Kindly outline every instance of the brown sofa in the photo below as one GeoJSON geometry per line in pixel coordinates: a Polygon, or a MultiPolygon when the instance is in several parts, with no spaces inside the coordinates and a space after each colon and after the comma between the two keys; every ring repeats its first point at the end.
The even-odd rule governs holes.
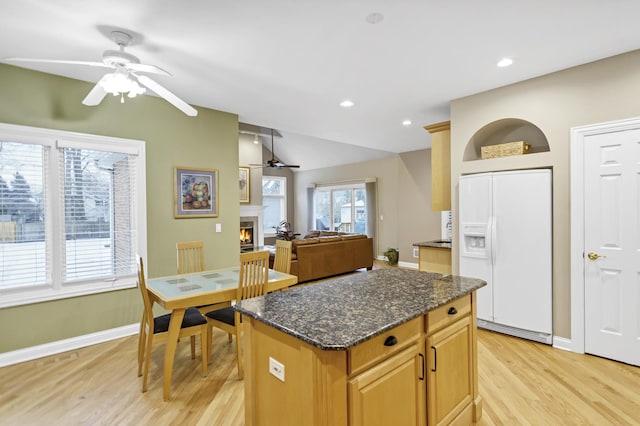
{"type": "Polygon", "coordinates": [[[291,268],[290,273],[297,276],[299,283],[346,273],[362,268],[372,269],[374,257],[373,252],[373,239],[363,234],[352,234],[324,231],[310,231],[303,239],[293,240],[291,268]]]}

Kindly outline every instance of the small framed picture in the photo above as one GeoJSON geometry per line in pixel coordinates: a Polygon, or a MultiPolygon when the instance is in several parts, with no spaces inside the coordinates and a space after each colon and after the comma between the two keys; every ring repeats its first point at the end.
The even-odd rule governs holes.
{"type": "Polygon", "coordinates": [[[174,183],[175,187],[174,196],[174,217],[176,218],[218,217],[219,212],[218,199],[218,169],[202,169],[179,167],[174,168],[174,183]]]}
{"type": "Polygon", "coordinates": [[[250,167],[239,167],[239,199],[240,203],[250,203],[250,167]]]}

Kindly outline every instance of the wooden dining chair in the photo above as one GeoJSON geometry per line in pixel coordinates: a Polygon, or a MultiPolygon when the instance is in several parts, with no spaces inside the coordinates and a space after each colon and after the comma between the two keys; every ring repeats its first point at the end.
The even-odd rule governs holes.
{"type": "MultiPolygon", "coordinates": [[[[138,283],[142,296],[144,306],[139,335],[138,350],[138,377],[143,376],[142,392],[146,392],[151,350],[154,343],[161,343],[167,340],[169,324],[171,319],[171,314],[167,314],[156,317],[153,316],[153,303],[149,295],[144,276],[144,267],[142,258],[139,258],[138,269],[138,283]]],[[[207,320],[196,308],[187,308],[181,326],[179,337],[183,338],[190,337],[191,343],[191,358],[195,359],[195,336],[200,335],[202,363],[202,372],[205,377],[208,373],[208,331],[207,320]]]]}
{"type": "Polygon", "coordinates": [[[177,261],[177,266],[178,274],[205,271],[204,252],[203,241],[191,241],[189,242],[180,242],[176,243],[177,261]]]}
{"type": "Polygon", "coordinates": [[[273,270],[285,273],[290,273],[291,266],[292,250],[293,241],[276,240],[276,249],[273,266],[273,270]]]}
{"type": "MultiPolygon", "coordinates": [[[[203,241],[191,241],[187,242],[176,242],[177,266],[178,274],[182,274],[205,271],[204,248],[203,241]]],[[[198,306],[196,308],[203,314],[212,310],[219,309],[226,307],[231,306],[231,302],[216,303],[218,304],[198,306]]]]}
{"type": "MultiPolygon", "coordinates": [[[[239,281],[236,296],[236,303],[244,299],[260,296],[266,293],[268,282],[269,260],[269,251],[241,253],[240,258],[239,281]]],[[[238,373],[238,378],[243,379],[243,373],[241,336],[242,332],[241,315],[231,307],[215,310],[206,313],[206,317],[208,325],[209,352],[211,352],[211,337],[214,326],[223,330],[229,334],[230,341],[234,333],[236,338],[238,373]]]]}

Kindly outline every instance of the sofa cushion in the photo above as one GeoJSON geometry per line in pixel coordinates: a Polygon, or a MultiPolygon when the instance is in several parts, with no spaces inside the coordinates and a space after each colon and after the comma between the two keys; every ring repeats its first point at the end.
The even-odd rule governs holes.
{"type": "Polygon", "coordinates": [[[307,234],[305,234],[303,238],[305,239],[312,238],[316,238],[320,236],[320,231],[312,230],[310,231],[308,231],[307,234]]]}
{"type": "Polygon", "coordinates": [[[368,237],[364,234],[344,234],[339,237],[343,240],[362,239],[368,237]]]}
{"type": "Polygon", "coordinates": [[[342,241],[340,236],[334,235],[336,236],[322,236],[318,237],[319,242],[322,243],[340,241],[342,241]]]}
{"type": "Polygon", "coordinates": [[[304,239],[298,240],[293,240],[292,249],[292,253],[297,253],[297,247],[299,246],[312,244],[316,244],[320,241],[319,240],[318,238],[308,238],[304,239]]]}

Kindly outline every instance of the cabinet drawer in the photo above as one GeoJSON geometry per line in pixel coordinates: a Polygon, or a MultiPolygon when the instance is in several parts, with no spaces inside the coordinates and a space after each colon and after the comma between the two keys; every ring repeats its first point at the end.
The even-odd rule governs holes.
{"type": "Polygon", "coordinates": [[[407,346],[407,345],[420,339],[422,331],[422,317],[419,317],[385,332],[352,348],[349,352],[348,363],[349,361],[349,374],[356,374],[368,367],[378,362],[386,357],[399,351],[407,346]],[[393,340],[394,337],[397,342],[389,346],[385,345],[387,339],[393,340]]]}
{"type": "Polygon", "coordinates": [[[467,295],[446,304],[428,313],[426,317],[427,319],[427,334],[429,334],[456,321],[471,312],[471,295],[467,295]]]}

